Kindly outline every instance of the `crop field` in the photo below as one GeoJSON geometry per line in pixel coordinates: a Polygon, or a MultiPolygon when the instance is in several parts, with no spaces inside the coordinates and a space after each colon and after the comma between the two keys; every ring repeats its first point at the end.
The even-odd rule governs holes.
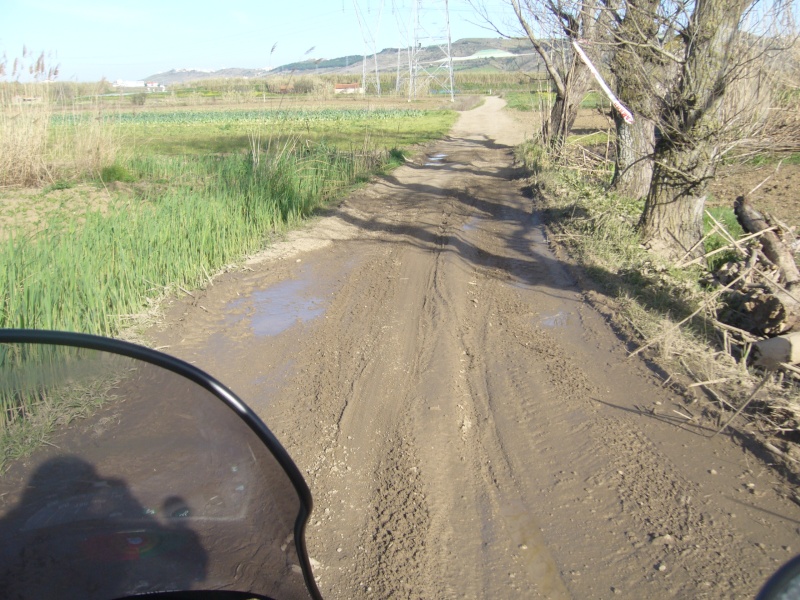
{"type": "Polygon", "coordinates": [[[400,148],[434,139],[452,121],[446,112],[391,108],[345,108],[246,109],[220,110],[163,110],[143,112],[125,112],[110,116],[109,125],[119,128],[121,134],[141,151],[169,154],[234,152],[242,149],[253,150],[253,144],[284,144],[289,140],[323,143],[341,148],[365,145],[383,149],[395,147],[400,148]]]}

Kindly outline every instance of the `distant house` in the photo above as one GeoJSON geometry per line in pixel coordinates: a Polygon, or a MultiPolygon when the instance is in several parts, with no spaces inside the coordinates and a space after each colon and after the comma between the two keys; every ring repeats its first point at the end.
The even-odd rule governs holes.
{"type": "Polygon", "coordinates": [[[135,89],[142,88],[149,92],[160,91],[165,91],[166,87],[162,84],[150,81],[146,82],[144,81],[124,80],[118,79],[111,85],[116,88],[131,88],[135,89]]]}
{"type": "Polygon", "coordinates": [[[364,88],[358,83],[345,83],[343,84],[334,84],[334,94],[364,94],[364,88]]]}

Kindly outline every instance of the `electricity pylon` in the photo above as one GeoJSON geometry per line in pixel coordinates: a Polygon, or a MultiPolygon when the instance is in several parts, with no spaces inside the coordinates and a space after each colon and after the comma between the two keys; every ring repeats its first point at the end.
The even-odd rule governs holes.
{"type": "MultiPolygon", "coordinates": [[[[384,0],[380,0],[377,16],[375,21],[374,28],[370,26],[359,5],[358,0],[353,0],[354,7],[359,26],[365,46],[365,49],[362,66],[362,87],[366,94],[368,90],[367,71],[367,50],[368,46],[372,51],[374,66],[374,88],[375,92],[379,97],[381,94],[381,89],[378,60],[377,55],[377,40],[384,3],[384,0]]],[[[368,12],[370,12],[369,0],[367,0],[368,12]]]]}
{"type": "Polygon", "coordinates": [[[451,39],[448,0],[414,0],[412,19],[413,42],[409,49],[409,101],[416,98],[421,92],[446,93],[450,96],[450,101],[454,102],[454,89],[453,66],[451,51],[451,39]]]}

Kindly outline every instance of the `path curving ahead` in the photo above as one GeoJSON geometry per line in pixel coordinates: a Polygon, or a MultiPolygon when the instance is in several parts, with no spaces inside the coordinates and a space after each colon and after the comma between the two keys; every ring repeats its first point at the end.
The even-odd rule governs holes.
{"type": "Polygon", "coordinates": [[[489,97],[481,107],[462,114],[449,137],[431,147],[426,155],[359,190],[329,214],[251,262],[248,270],[222,275],[194,301],[173,304],[165,326],[150,333],[153,343],[206,369],[233,388],[265,418],[305,473],[317,503],[307,537],[325,598],[715,598],[752,596],[769,574],[799,548],[800,507],[780,497],[782,483],[754,457],[722,436],[709,440],[672,411],[683,406],[638,359],[626,359],[626,349],[548,248],[532,206],[513,177],[511,145],[522,141],[524,132],[503,110],[502,100],[489,97]]]}

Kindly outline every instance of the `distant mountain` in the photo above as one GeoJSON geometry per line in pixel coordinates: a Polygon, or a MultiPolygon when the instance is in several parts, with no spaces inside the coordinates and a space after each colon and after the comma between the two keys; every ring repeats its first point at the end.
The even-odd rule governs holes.
{"type": "MultiPolygon", "coordinates": [[[[451,54],[454,60],[454,70],[535,71],[542,68],[541,59],[535,54],[529,40],[522,38],[515,39],[493,38],[467,38],[451,43],[451,54]]],[[[232,78],[260,78],[291,73],[300,74],[349,74],[358,75],[362,74],[364,57],[360,55],[350,55],[332,59],[311,59],[282,65],[272,69],[256,68],[228,68],[214,71],[191,69],[176,69],[148,76],[145,80],[167,85],[207,79],[232,78]]],[[[395,72],[399,67],[401,72],[409,70],[407,48],[386,48],[377,54],[378,69],[382,72],[395,72]]],[[[422,48],[419,57],[419,62],[431,64],[444,58],[444,54],[438,46],[422,48]]],[[[373,56],[368,54],[366,68],[373,73],[375,65],[373,56]]]]}
{"type": "Polygon", "coordinates": [[[163,85],[171,85],[206,79],[235,78],[255,78],[266,77],[272,72],[268,69],[248,68],[227,68],[218,70],[180,69],[175,69],[165,72],[148,76],[143,80],[157,82],[163,85]]]}

